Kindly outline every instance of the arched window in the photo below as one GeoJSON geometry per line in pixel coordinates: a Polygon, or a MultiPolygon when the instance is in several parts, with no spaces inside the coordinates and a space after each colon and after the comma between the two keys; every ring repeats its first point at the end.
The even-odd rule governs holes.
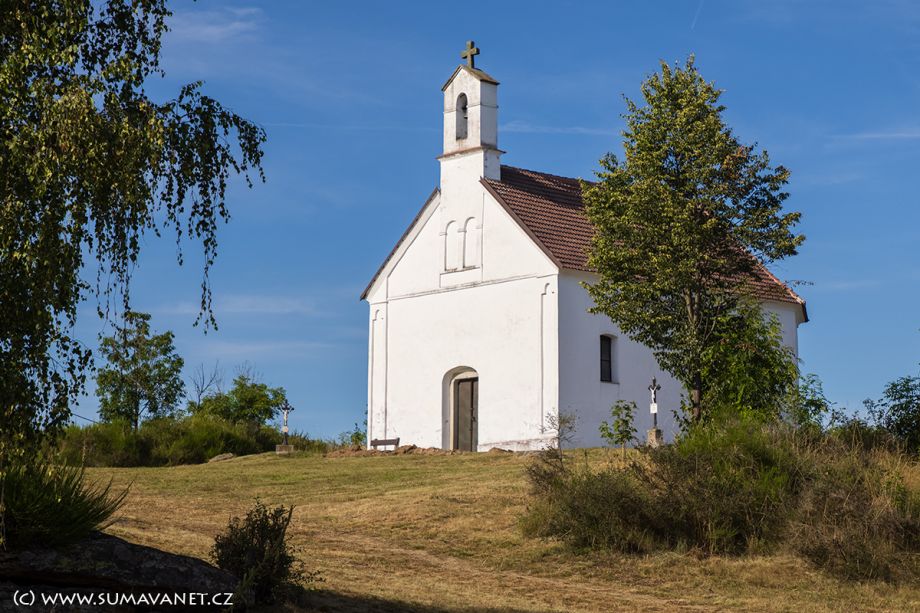
{"type": "Polygon", "coordinates": [[[468,134],[468,107],[467,96],[461,93],[457,98],[456,107],[456,133],[455,135],[457,140],[466,139],[468,134]]]}
{"type": "Polygon", "coordinates": [[[461,266],[462,248],[458,222],[452,221],[446,225],[444,236],[444,271],[456,270],[461,266]]]}
{"type": "Polygon", "coordinates": [[[600,380],[603,382],[614,382],[613,369],[614,341],[614,337],[607,335],[600,335],[600,380]]]}
{"type": "Polygon", "coordinates": [[[476,219],[472,217],[466,220],[463,231],[463,268],[473,268],[478,266],[479,244],[479,231],[476,224],[476,219]]]}

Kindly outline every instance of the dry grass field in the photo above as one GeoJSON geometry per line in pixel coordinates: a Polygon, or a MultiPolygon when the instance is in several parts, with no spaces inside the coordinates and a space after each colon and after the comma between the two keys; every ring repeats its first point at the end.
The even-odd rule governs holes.
{"type": "MultiPolygon", "coordinates": [[[[206,559],[215,534],[226,526],[229,516],[244,514],[256,499],[296,506],[292,527],[294,539],[309,567],[321,570],[326,580],[310,598],[312,611],[703,611],[726,610],[765,611],[867,611],[920,610],[920,587],[845,583],[832,579],[790,556],[699,559],[693,555],[661,554],[644,557],[570,553],[556,543],[524,538],[517,524],[529,497],[523,471],[529,457],[511,454],[413,455],[370,457],[277,456],[266,454],[206,465],[137,469],[90,469],[90,478],[130,487],[128,500],[108,532],[138,543],[206,559]]],[[[595,450],[584,461],[603,462],[607,451],[595,450]]]]}

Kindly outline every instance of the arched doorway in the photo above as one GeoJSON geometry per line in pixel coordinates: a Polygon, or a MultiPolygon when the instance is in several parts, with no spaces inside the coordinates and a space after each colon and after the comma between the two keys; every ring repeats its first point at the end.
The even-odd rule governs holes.
{"type": "Polygon", "coordinates": [[[445,430],[443,440],[444,448],[465,451],[476,451],[478,447],[478,416],[479,378],[477,371],[468,367],[458,367],[448,372],[444,378],[445,389],[444,398],[444,422],[445,430]]]}

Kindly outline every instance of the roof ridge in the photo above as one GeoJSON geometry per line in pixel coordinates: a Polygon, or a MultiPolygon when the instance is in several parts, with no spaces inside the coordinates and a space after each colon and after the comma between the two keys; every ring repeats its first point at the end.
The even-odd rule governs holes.
{"type": "Polygon", "coordinates": [[[579,182],[584,181],[591,183],[595,183],[592,181],[587,181],[579,177],[570,177],[542,171],[538,171],[506,164],[502,164],[501,167],[519,171],[527,172],[539,175],[547,176],[570,181],[575,181],[579,182]]]}

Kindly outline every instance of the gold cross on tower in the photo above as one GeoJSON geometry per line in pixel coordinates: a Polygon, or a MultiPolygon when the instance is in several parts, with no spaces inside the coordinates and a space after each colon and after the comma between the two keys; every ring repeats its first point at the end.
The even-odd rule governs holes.
{"type": "Polygon", "coordinates": [[[475,68],[474,63],[474,57],[480,53],[480,51],[475,45],[474,41],[471,40],[466,42],[466,49],[460,53],[462,59],[466,59],[468,64],[468,68],[475,68]]]}

